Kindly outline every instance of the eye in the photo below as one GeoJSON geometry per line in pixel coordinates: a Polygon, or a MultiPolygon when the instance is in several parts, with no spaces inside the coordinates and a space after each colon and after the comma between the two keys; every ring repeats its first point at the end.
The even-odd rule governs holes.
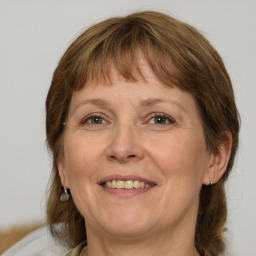
{"type": "Polygon", "coordinates": [[[105,119],[102,117],[98,115],[91,115],[86,117],[82,120],[81,124],[84,125],[96,125],[105,124],[107,123],[105,119]]]}
{"type": "Polygon", "coordinates": [[[155,113],[151,119],[149,121],[150,124],[153,124],[166,125],[175,123],[174,119],[167,115],[162,113],[155,113]]]}

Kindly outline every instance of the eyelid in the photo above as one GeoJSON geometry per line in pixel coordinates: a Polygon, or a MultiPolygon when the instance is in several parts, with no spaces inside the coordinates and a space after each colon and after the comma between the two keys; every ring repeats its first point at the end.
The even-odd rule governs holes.
{"type": "MultiPolygon", "coordinates": [[[[96,113],[91,113],[85,116],[83,116],[78,120],[76,125],[82,126],[85,125],[91,126],[90,125],[94,126],[95,125],[107,125],[105,124],[110,123],[109,121],[109,117],[103,113],[95,112],[96,113]],[[92,118],[93,117],[98,117],[103,119],[104,123],[94,124],[87,123],[88,119],[92,118]]],[[[149,123],[151,119],[157,117],[161,117],[165,118],[169,120],[169,122],[165,124],[156,124],[156,123],[153,125],[157,125],[161,126],[166,125],[170,125],[177,124],[176,120],[170,115],[163,112],[154,112],[147,115],[147,118],[145,122],[143,122],[144,124],[149,123]]],[[[69,125],[71,124],[69,123],[64,122],[63,124],[64,126],[69,125]]]]}
{"type": "MultiPolygon", "coordinates": [[[[157,112],[153,113],[149,115],[149,120],[148,118],[149,122],[151,119],[159,116],[160,117],[166,118],[170,120],[170,124],[174,124],[176,123],[175,119],[171,116],[167,114],[160,112],[157,112]]],[[[158,125],[163,125],[161,124],[160,124],[158,125]]]]}
{"type": "MultiPolygon", "coordinates": [[[[89,119],[94,117],[98,117],[105,121],[107,124],[107,120],[106,120],[107,118],[104,114],[100,113],[92,113],[90,114],[89,114],[82,118],[80,122],[78,123],[81,125],[82,125],[86,124],[86,123],[89,119]]],[[[88,124],[89,125],[96,125],[94,124],[88,124]]],[[[105,124],[104,122],[103,124],[105,124]]]]}

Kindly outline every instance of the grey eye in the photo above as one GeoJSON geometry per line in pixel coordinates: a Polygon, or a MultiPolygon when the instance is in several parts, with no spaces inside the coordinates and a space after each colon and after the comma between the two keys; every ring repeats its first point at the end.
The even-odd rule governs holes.
{"type": "Polygon", "coordinates": [[[149,123],[154,124],[170,124],[174,123],[174,120],[170,117],[166,115],[162,114],[160,114],[162,115],[158,114],[156,115],[150,119],[149,123]]]}
{"type": "Polygon", "coordinates": [[[92,117],[89,119],[91,124],[102,124],[103,122],[103,118],[99,117],[92,117]]]}
{"type": "Polygon", "coordinates": [[[91,125],[104,124],[106,123],[105,119],[100,116],[95,115],[95,116],[93,115],[91,116],[90,116],[84,119],[82,122],[83,125],[87,125],[85,124],[91,125]]]}
{"type": "Polygon", "coordinates": [[[158,117],[154,117],[154,123],[157,124],[165,124],[169,122],[168,118],[159,116],[158,117]]]}

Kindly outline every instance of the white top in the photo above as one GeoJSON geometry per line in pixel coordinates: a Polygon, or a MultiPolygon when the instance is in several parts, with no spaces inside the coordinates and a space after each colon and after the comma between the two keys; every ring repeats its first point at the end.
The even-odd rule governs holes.
{"type": "MultiPolygon", "coordinates": [[[[72,250],[67,249],[62,246],[56,241],[52,237],[49,231],[47,226],[41,228],[34,231],[26,236],[7,251],[0,256],[71,256],[80,255],[80,252],[85,245],[84,242],[72,250]]],[[[221,256],[227,256],[230,254],[224,254],[221,256]]]]}
{"type": "Polygon", "coordinates": [[[67,254],[69,250],[60,245],[60,244],[53,239],[49,231],[47,226],[38,229],[24,237],[23,239],[18,242],[6,252],[1,256],[63,256],[67,254]]]}

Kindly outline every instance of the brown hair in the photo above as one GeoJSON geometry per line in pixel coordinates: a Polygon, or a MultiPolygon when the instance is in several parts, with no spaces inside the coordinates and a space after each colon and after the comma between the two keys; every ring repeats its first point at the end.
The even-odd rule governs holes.
{"type": "Polygon", "coordinates": [[[226,221],[227,211],[224,188],[224,183],[228,176],[233,164],[238,143],[239,117],[234,99],[233,91],[230,79],[220,56],[210,44],[196,29],[169,16],[161,13],[148,11],[131,14],[125,17],[111,18],[89,28],[74,41],[62,57],[54,73],[46,102],[46,124],[47,142],[53,156],[53,173],[49,192],[47,208],[47,218],[54,236],[65,242],[69,247],[74,247],[86,238],[84,219],[78,211],[72,199],[65,203],[60,202],[60,196],[63,192],[58,172],[58,161],[62,154],[62,141],[64,129],[63,124],[67,115],[71,98],[74,91],[80,90],[84,86],[92,82],[96,83],[101,79],[108,82],[111,78],[109,70],[112,65],[126,80],[135,81],[143,77],[140,67],[140,58],[143,57],[159,80],[168,86],[173,84],[193,95],[202,118],[206,142],[209,151],[218,152],[220,143],[226,140],[224,131],[230,131],[232,138],[232,151],[226,172],[219,182],[212,187],[202,185],[195,238],[195,244],[198,251],[201,255],[219,255],[225,248],[222,235],[226,221]]]}

